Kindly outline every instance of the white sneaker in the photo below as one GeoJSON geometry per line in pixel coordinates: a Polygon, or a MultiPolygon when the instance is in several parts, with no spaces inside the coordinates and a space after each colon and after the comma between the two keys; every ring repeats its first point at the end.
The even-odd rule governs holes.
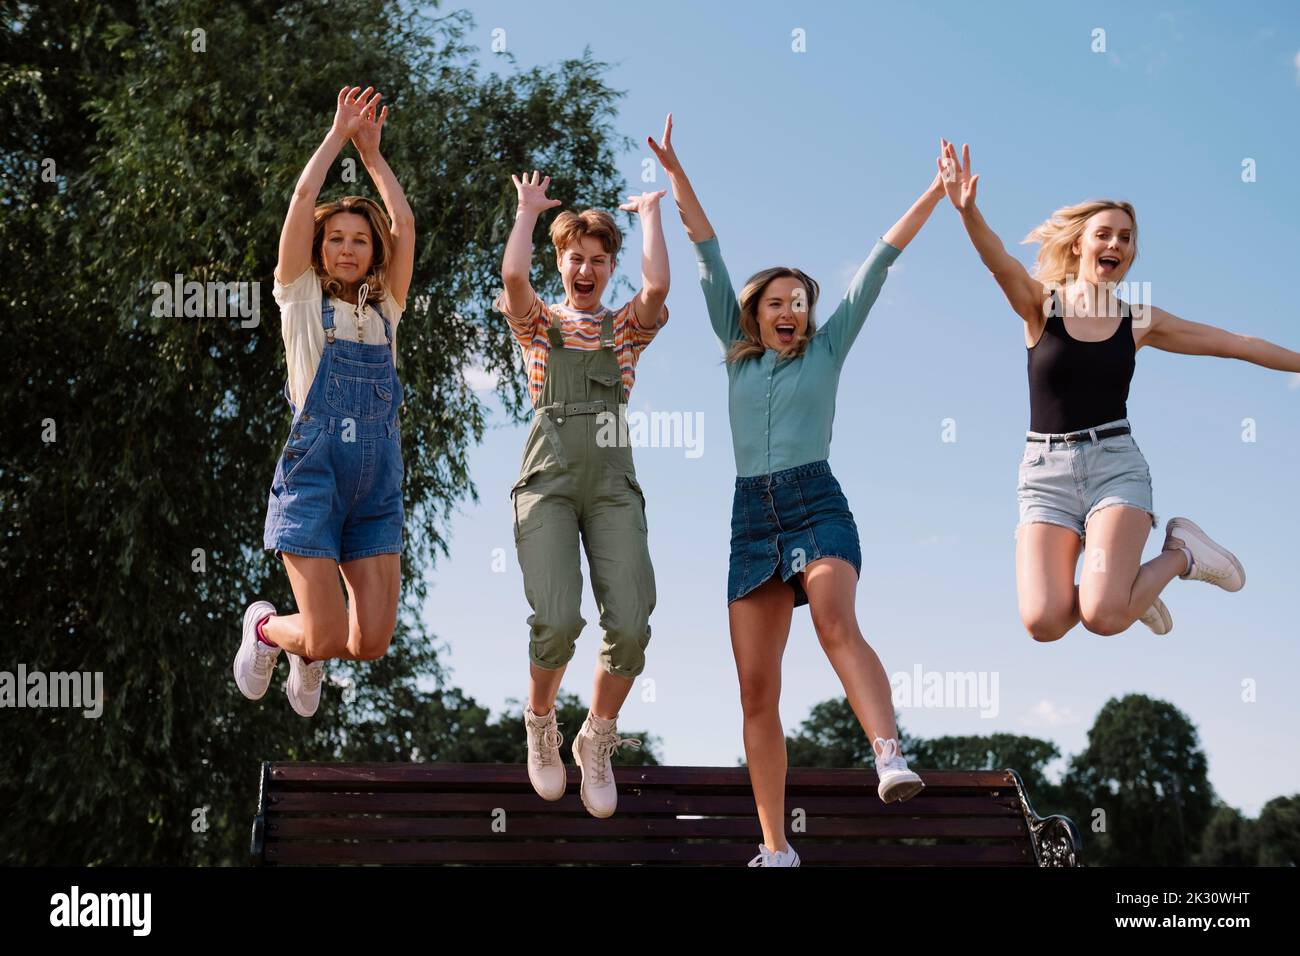
{"type": "Polygon", "coordinates": [[[589,713],[573,742],[573,756],[581,771],[580,797],[585,808],[595,817],[606,818],[614,814],[617,804],[617,791],[610,758],[614,748],[627,745],[640,749],[641,743],[639,739],[619,737],[616,732],[616,719],[604,719],[589,713]]]}
{"type": "Polygon", "coordinates": [[[309,664],[305,664],[302,657],[286,651],[290,664],[290,673],[285,685],[285,692],[294,711],[302,717],[314,716],[319,704],[324,667],[324,661],[317,660],[309,664]]]}
{"type": "Polygon", "coordinates": [[[879,779],[878,794],[881,800],[887,803],[896,801],[901,802],[911,798],[923,789],[924,784],[919,776],[908,768],[906,761],[899,752],[897,739],[891,738],[886,740],[877,736],[876,740],[883,744],[877,752],[873,740],[873,749],[876,753],[875,762],[876,771],[879,779]]]}
{"type": "Polygon", "coordinates": [[[1198,580],[1213,584],[1231,592],[1239,591],[1245,584],[1245,570],[1233,554],[1212,540],[1202,529],[1185,517],[1174,517],[1168,521],[1166,529],[1167,539],[1174,538],[1182,542],[1192,554],[1192,569],[1179,577],[1189,580],[1198,580]]]}
{"type": "Polygon", "coordinates": [[[1170,632],[1173,626],[1172,617],[1167,607],[1161,598],[1157,597],[1154,602],[1138,620],[1151,629],[1155,635],[1164,635],[1170,632]]]}
{"type": "Polygon", "coordinates": [[[778,852],[770,850],[763,844],[759,844],[759,854],[749,862],[748,867],[800,867],[800,858],[792,845],[787,843],[787,850],[778,852]]]}
{"type": "Polygon", "coordinates": [[[234,678],[241,693],[250,700],[260,700],[267,691],[281,649],[264,643],[257,637],[257,625],[266,616],[276,613],[274,606],[266,601],[254,601],[246,610],[243,617],[242,640],[233,665],[234,678]]]}
{"type": "Polygon", "coordinates": [[[528,752],[528,777],[535,791],[545,800],[552,801],[560,799],[564,794],[566,787],[566,772],[560,752],[563,736],[559,731],[554,705],[545,717],[537,717],[529,706],[525,706],[525,722],[528,752]]]}

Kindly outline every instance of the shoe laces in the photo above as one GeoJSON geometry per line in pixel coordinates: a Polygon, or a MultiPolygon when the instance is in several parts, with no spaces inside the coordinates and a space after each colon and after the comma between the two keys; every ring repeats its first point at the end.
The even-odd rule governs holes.
{"type": "Polygon", "coordinates": [[[301,665],[302,690],[307,693],[313,693],[318,691],[323,677],[324,665],[322,661],[316,661],[310,664],[301,665]]]}
{"type": "Polygon", "coordinates": [[[563,736],[558,729],[558,723],[552,724],[535,725],[530,723],[529,728],[533,741],[532,755],[536,764],[542,767],[548,766],[554,763],[559,754],[559,748],[563,741],[563,736]]]}
{"type": "Polygon", "coordinates": [[[760,845],[759,852],[748,864],[749,867],[762,867],[774,865],[770,861],[775,857],[774,853],[767,849],[765,845],[760,845]]]}
{"type": "MultiPolygon", "coordinates": [[[[883,745],[876,754],[876,763],[878,768],[890,770],[896,769],[907,770],[906,762],[899,752],[898,743],[895,738],[884,739],[879,737],[875,739],[883,745]]],[[[873,742],[873,751],[875,748],[875,742],[873,742]]]]}
{"type": "Polygon", "coordinates": [[[611,731],[604,733],[593,733],[592,738],[595,748],[594,760],[595,766],[593,770],[596,785],[608,783],[608,777],[611,766],[610,759],[614,749],[625,746],[629,746],[635,749],[640,749],[642,744],[639,739],[619,737],[615,731],[611,731]]]}
{"type": "Polygon", "coordinates": [[[272,671],[278,655],[278,649],[265,644],[259,640],[255,640],[253,657],[251,663],[251,668],[255,676],[262,678],[269,677],[272,671]]]}

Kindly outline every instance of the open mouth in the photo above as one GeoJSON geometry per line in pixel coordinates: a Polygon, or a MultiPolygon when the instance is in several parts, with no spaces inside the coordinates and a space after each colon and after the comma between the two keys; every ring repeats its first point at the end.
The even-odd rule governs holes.
{"type": "Polygon", "coordinates": [[[1105,255],[1098,258],[1098,269],[1099,273],[1109,275],[1118,269],[1120,265],[1120,259],[1115,256],[1105,255]]]}
{"type": "Polygon", "coordinates": [[[788,345],[794,342],[796,334],[796,326],[792,323],[778,323],[774,328],[779,341],[783,346],[788,345]]]}
{"type": "Polygon", "coordinates": [[[594,281],[590,281],[579,279],[575,279],[573,285],[575,293],[582,296],[590,295],[594,291],[595,287],[594,281]]]}

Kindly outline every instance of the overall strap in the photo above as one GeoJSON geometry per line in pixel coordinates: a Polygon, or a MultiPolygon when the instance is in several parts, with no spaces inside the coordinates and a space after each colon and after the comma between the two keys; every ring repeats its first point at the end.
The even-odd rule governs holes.
{"type": "Polygon", "coordinates": [[[557,309],[550,309],[550,321],[547,328],[547,335],[551,348],[563,348],[564,344],[561,332],[561,312],[557,309]]]}
{"type": "Polygon", "coordinates": [[[335,341],[334,309],[329,300],[328,293],[322,288],[322,322],[325,333],[327,343],[331,344],[335,341]]]}
{"type": "Polygon", "coordinates": [[[601,343],[601,347],[606,350],[612,351],[615,346],[615,340],[613,328],[613,313],[609,310],[605,308],[602,318],[600,337],[601,343]]]}

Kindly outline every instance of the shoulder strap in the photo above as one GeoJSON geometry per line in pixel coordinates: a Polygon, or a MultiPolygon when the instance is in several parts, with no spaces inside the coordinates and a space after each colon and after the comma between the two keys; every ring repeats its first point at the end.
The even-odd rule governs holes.
{"type": "Polygon", "coordinates": [[[334,309],[329,299],[328,293],[322,288],[322,323],[326,338],[327,343],[333,343],[335,335],[334,331],[335,327],[334,322],[334,309]]]}
{"type": "Polygon", "coordinates": [[[613,314],[610,310],[606,308],[602,316],[601,329],[600,335],[602,349],[611,350],[615,347],[615,340],[613,328],[613,314]]]}

